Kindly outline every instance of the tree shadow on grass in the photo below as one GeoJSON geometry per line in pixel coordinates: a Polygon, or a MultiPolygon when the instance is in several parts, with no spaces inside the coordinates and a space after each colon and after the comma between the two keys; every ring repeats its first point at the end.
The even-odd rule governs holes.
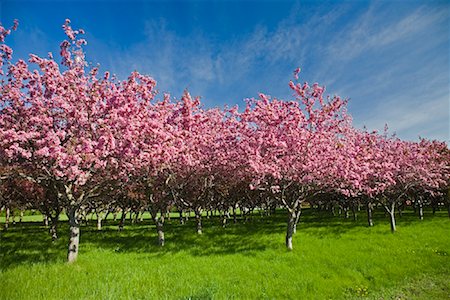
{"type": "Polygon", "coordinates": [[[3,270],[23,264],[50,263],[65,259],[66,241],[59,240],[53,243],[45,227],[39,225],[41,223],[29,222],[23,222],[23,223],[12,226],[6,231],[2,231],[0,234],[0,270],[3,270]]]}
{"type": "MultiPolygon", "coordinates": [[[[108,221],[101,231],[97,231],[93,221],[87,226],[81,226],[80,249],[80,257],[86,251],[99,248],[112,253],[144,253],[159,256],[171,255],[181,252],[185,252],[193,256],[224,255],[238,254],[251,256],[258,252],[270,249],[278,251],[284,251],[283,235],[286,229],[287,213],[281,210],[274,215],[267,217],[262,217],[256,214],[246,224],[241,218],[236,225],[231,220],[226,228],[222,228],[219,217],[203,218],[203,224],[204,232],[201,236],[196,233],[196,224],[194,219],[190,219],[186,224],[180,225],[177,220],[173,219],[165,224],[166,243],[164,247],[158,246],[155,225],[148,219],[141,223],[131,225],[129,222],[122,232],[117,230],[118,222],[108,221]]],[[[53,243],[46,229],[40,222],[28,222],[12,226],[8,231],[0,233],[0,270],[4,270],[24,264],[65,262],[68,238],[68,222],[61,222],[59,231],[60,239],[53,243]]],[[[338,238],[343,234],[362,228],[367,228],[366,216],[364,211],[359,212],[359,217],[357,221],[353,221],[351,216],[347,219],[311,209],[303,209],[298,231],[319,238],[325,238],[331,236],[338,238]]],[[[398,219],[399,226],[407,226],[419,222],[416,215],[412,212],[405,212],[404,216],[398,219]]],[[[375,226],[386,226],[386,234],[390,233],[388,220],[380,209],[374,215],[375,226]]],[[[448,218],[446,214],[441,213],[434,216],[427,216],[425,220],[444,217],[448,218]]]]}

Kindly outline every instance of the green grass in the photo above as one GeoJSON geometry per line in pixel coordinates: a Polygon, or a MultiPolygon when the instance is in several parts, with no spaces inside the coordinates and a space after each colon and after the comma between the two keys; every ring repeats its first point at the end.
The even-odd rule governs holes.
{"type": "Polygon", "coordinates": [[[17,224],[5,232],[0,233],[0,299],[373,299],[450,299],[450,220],[444,210],[434,215],[427,211],[422,222],[409,210],[398,221],[398,232],[391,235],[388,220],[380,211],[375,216],[375,227],[368,229],[363,212],[358,222],[305,209],[294,240],[294,252],[285,251],[284,242],[286,214],[282,210],[273,216],[263,218],[256,214],[249,223],[230,224],[225,229],[220,226],[218,218],[204,219],[204,235],[196,235],[194,218],[184,225],[179,225],[176,219],[166,223],[166,244],[163,248],[157,247],[155,227],[149,220],[133,225],[128,224],[122,232],[117,232],[117,222],[109,220],[102,231],[97,231],[95,221],[81,228],[81,241],[78,261],[72,265],[66,265],[67,222],[61,223],[60,240],[53,243],[42,224],[40,216],[26,216],[23,224],[17,224]]]}

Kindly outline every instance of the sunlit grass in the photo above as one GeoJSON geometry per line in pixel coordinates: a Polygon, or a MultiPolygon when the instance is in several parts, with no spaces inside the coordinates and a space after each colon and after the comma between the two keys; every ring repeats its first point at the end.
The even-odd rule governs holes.
{"type": "Polygon", "coordinates": [[[11,226],[9,230],[0,234],[0,299],[293,299],[448,299],[450,295],[450,220],[445,212],[439,212],[434,216],[428,211],[422,222],[409,210],[398,221],[398,232],[391,235],[388,221],[380,211],[375,216],[375,227],[367,228],[364,213],[358,221],[330,216],[326,213],[305,208],[294,242],[294,252],[285,251],[284,240],[286,215],[282,210],[269,217],[262,217],[257,214],[248,222],[230,223],[223,229],[218,218],[204,219],[204,235],[196,235],[194,219],[181,226],[175,218],[165,224],[166,244],[163,249],[158,246],[154,225],[148,218],[142,223],[131,225],[128,220],[123,232],[117,230],[117,221],[108,220],[102,231],[97,231],[95,220],[81,229],[80,256],[74,265],[65,264],[67,236],[67,223],[62,221],[59,240],[53,243],[41,221],[42,216],[25,216],[24,223],[11,226]]]}

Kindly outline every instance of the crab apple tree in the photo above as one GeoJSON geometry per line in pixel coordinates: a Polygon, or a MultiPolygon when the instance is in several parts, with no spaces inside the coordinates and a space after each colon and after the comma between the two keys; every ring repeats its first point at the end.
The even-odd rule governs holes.
{"type": "Polygon", "coordinates": [[[7,72],[1,87],[1,102],[0,127],[1,153],[12,163],[18,163],[24,169],[28,170],[27,178],[37,183],[45,181],[53,191],[68,215],[70,228],[70,238],[68,250],[68,262],[75,261],[78,254],[80,229],[78,218],[78,209],[98,193],[105,180],[111,180],[110,174],[114,174],[118,177],[129,168],[127,156],[134,155],[137,150],[134,135],[141,129],[135,117],[154,96],[155,80],[136,72],[132,73],[127,81],[120,82],[110,78],[108,73],[99,79],[97,67],[87,70],[82,47],[87,42],[77,37],[83,30],[73,30],[70,25],[67,19],[63,27],[68,39],[61,43],[61,53],[62,61],[59,65],[50,54],[47,59],[30,54],[29,65],[23,59],[13,63],[7,61],[7,72]]]}
{"type": "Polygon", "coordinates": [[[324,99],[323,93],[325,89],[317,84],[310,86],[306,82],[302,85],[291,81],[289,85],[294,92],[296,99],[292,101],[284,101],[276,99],[272,99],[261,93],[258,100],[250,100],[242,117],[247,123],[250,131],[248,145],[248,155],[250,172],[258,176],[251,188],[271,189],[276,194],[280,204],[288,210],[288,223],[286,237],[286,247],[291,251],[293,247],[292,242],[293,235],[300,212],[302,202],[326,189],[330,178],[326,175],[337,173],[334,153],[344,129],[349,123],[345,110],[346,101],[337,96],[324,99]]]}

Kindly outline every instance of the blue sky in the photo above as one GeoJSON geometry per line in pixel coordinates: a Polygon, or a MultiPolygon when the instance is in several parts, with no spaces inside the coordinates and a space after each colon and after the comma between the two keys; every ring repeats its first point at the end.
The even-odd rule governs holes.
{"type": "Polygon", "coordinates": [[[83,28],[86,32],[88,61],[100,64],[102,71],[109,70],[124,79],[132,70],[151,75],[157,80],[159,92],[168,92],[179,98],[186,87],[193,95],[201,96],[205,107],[244,104],[243,99],[257,96],[260,91],[282,99],[291,99],[292,95],[288,85],[293,70],[299,66],[303,69],[300,81],[317,82],[326,86],[328,93],[350,98],[349,110],[357,127],[365,125],[370,129],[382,129],[385,123],[402,139],[417,140],[419,136],[450,142],[450,1],[349,1],[345,2],[335,1],[153,1],[16,1],[0,0],[0,21],[8,27],[14,18],[20,19],[19,30],[6,40],[14,50],[14,58],[27,58],[29,52],[44,56],[50,51],[57,55],[60,41],[65,38],[61,26],[66,18],[71,18],[74,29],[83,28]]]}

